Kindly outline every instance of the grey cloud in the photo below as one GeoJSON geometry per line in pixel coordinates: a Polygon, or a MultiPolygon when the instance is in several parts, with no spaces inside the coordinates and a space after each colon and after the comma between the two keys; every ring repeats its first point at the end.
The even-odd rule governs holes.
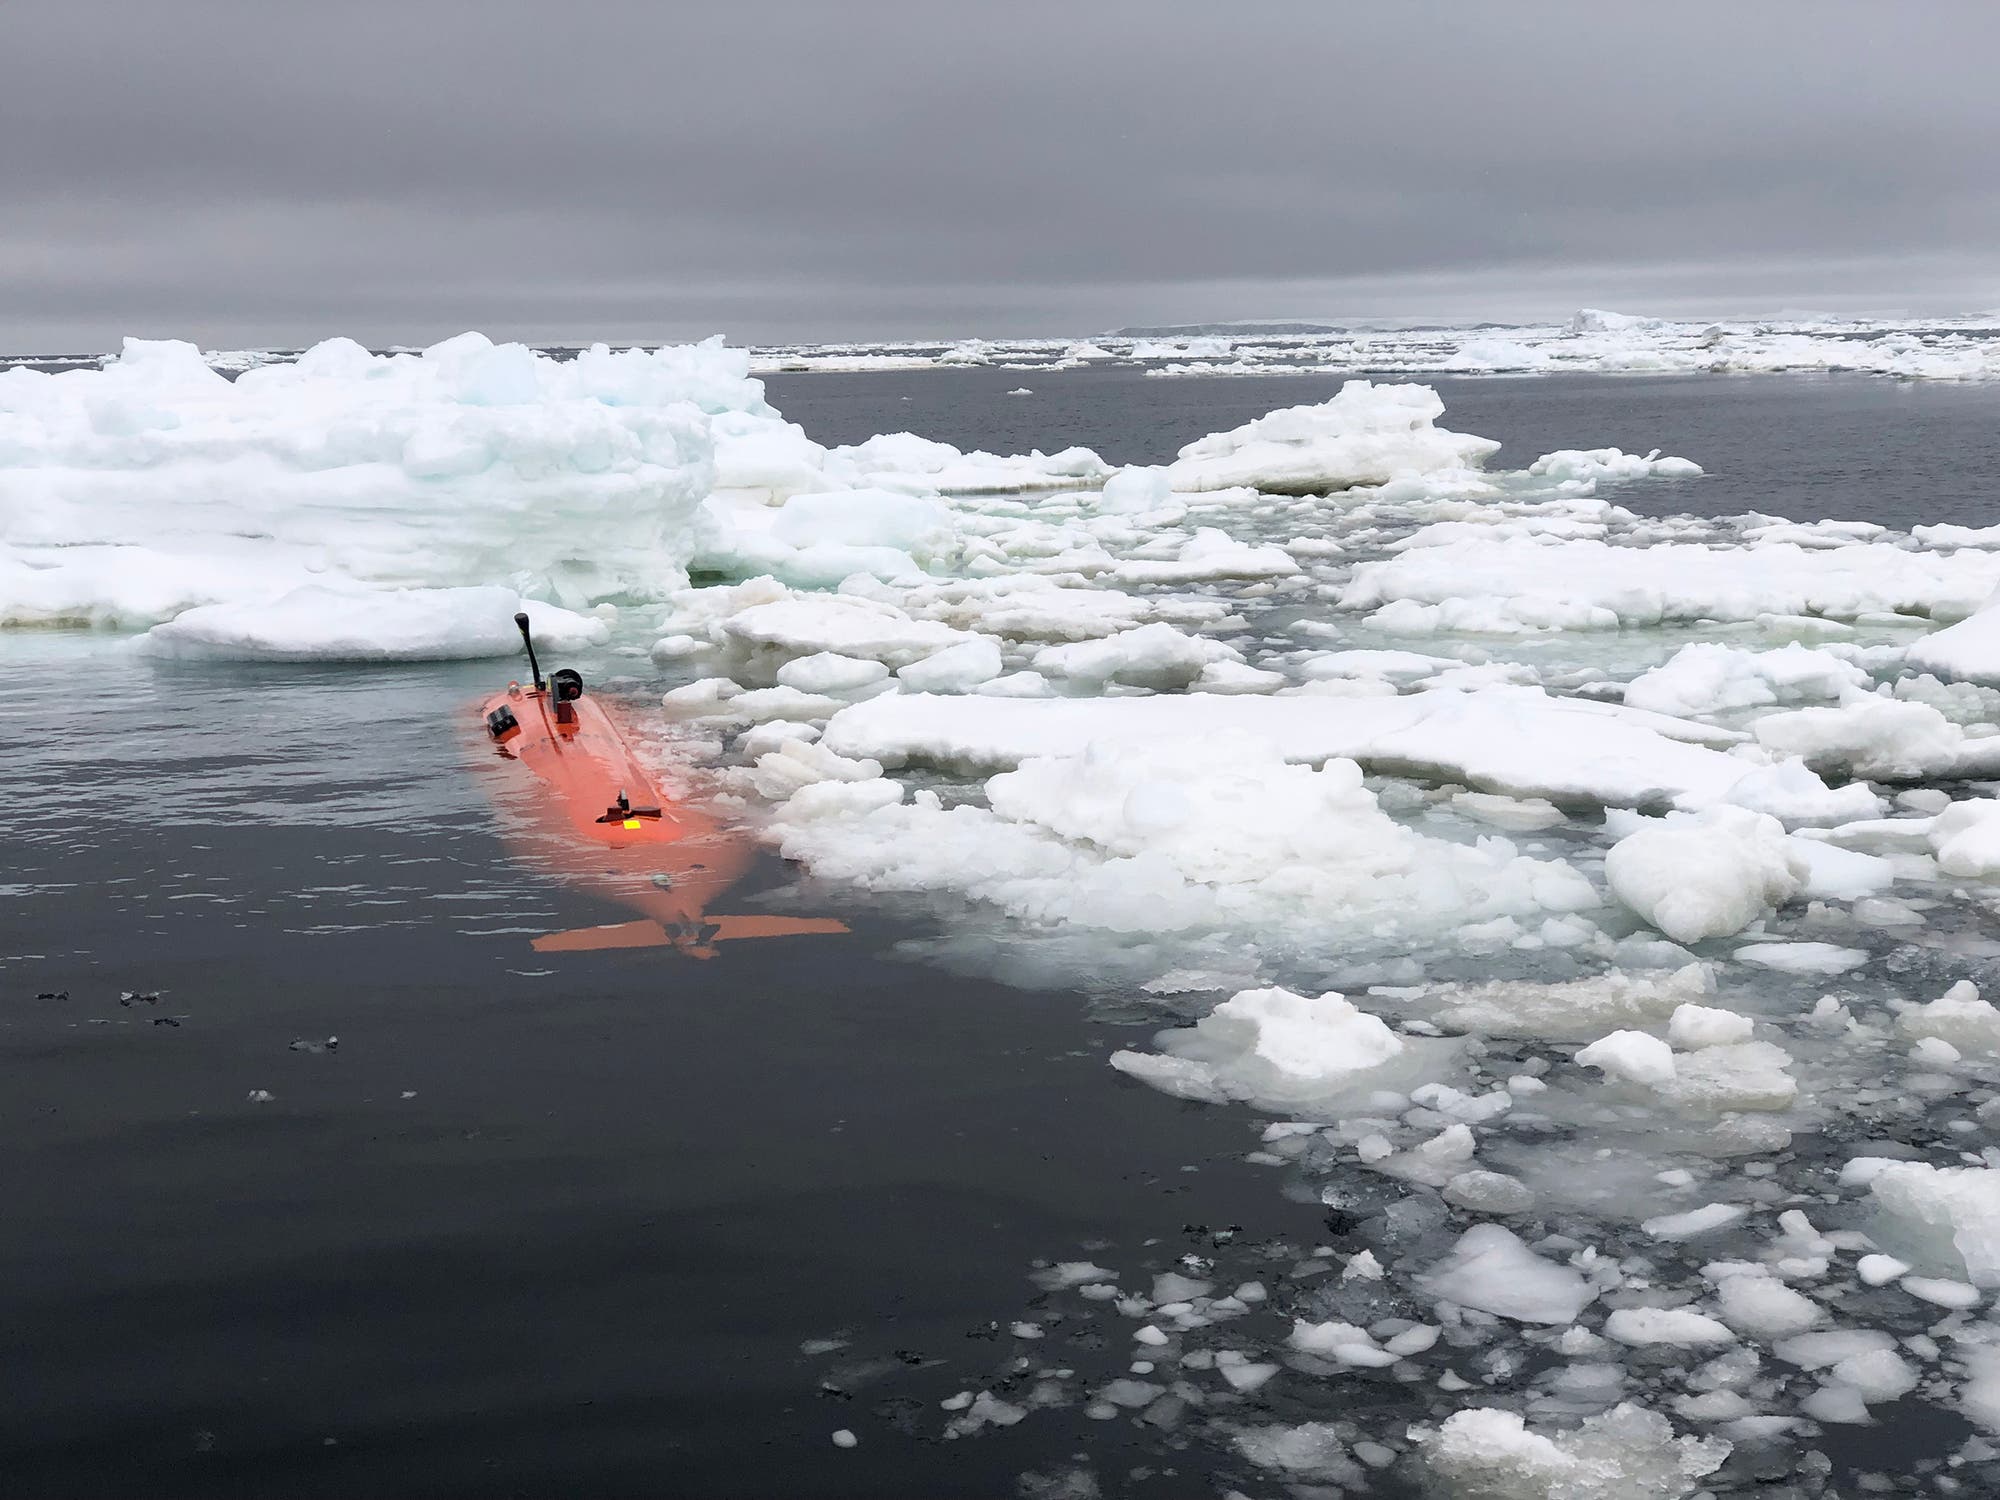
{"type": "Polygon", "coordinates": [[[340,330],[377,341],[426,339],[470,324],[529,338],[678,338],[720,329],[752,340],[1085,331],[1125,321],[1268,315],[1539,316],[1614,293],[1645,308],[1732,311],[1815,299],[1936,309],[2000,302],[1990,247],[2000,229],[2000,185],[1988,162],[2000,108],[1985,76],[2000,24],[1987,0],[1892,7],[1838,0],[1658,4],[1534,3],[911,3],[865,0],[737,4],[176,0],[19,1],[0,10],[0,339],[12,347],[99,347],[123,331],[188,334],[210,342],[297,342],[340,330]]]}

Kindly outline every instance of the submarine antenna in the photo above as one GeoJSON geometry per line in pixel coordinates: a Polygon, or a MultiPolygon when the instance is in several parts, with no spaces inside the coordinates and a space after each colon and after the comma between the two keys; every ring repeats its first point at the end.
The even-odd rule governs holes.
{"type": "Polygon", "coordinates": [[[546,686],[542,678],[531,637],[529,616],[524,612],[515,613],[514,621],[520,631],[529,659],[534,690],[538,692],[545,691],[546,686]]]}

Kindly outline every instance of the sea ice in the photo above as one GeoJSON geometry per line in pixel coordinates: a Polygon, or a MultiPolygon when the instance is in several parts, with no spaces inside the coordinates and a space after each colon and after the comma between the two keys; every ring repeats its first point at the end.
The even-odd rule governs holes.
{"type": "Polygon", "coordinates": [[[545,650],[566,651],[603,643],[609,633],[605,621],[522,597],[505,587],[380,590],[303,587],[264,603],[237,602],[198,606],[154,627],[140,640],[153,655],[203,659],[371,662],[506,657],[520,653],[522,640],[513,615],[526,611],[537,644],[545,650]]]}
{"type": "Polygon", "coordinates": [[[1427,1294],[1519,1322],[1543,1325],[1570,1324],[1597,1295],[1596,1289],[1575,1269],[1538,1256],[1508,1229],[1494,1224],[1479,1224],[1462,1234],[1450,1254],[1416,1279],[1427,1294]]]}
{"type": "Polygon", "coordinates": [[[1374,385],[1364,380],[1349,380],[1335,397],[1319,405],[1284,408],[1232,430],[1210,435],[1184,447],[1166,474],[1175,491],[1213,491],[1245,486],[1275,494],[1312,495],[1383,483],[1400,475],[1470,468],[1500,447],[1495,441],[1437,429],[1433,424],[1445,406],[1430,387],[1406,384],[1374,385]]]}
{"type": "Polygon", "coordinates": [[[1163,1055],[1121,1052],[1112,1057],[1112,1066],[1173,1093],[1210,1100],[1239,1099],[1277,1110],[1324,1105],[1363,1090],[1405,1083],[1439,1058],[1441,1043],[1408,1044],[1377,1018],[1357,1009],[1337,993],[1310,997],[1279,989],[1244,991],[1219,1005],[1192,1029],[1165,1031],[1157,1039],[1163,1055]]]}
{"type": "Polygon", "coordinates": [[[1732,1445],[1718,1438],[1677,1436],[1666,1417],[1627,1402],[1584,1421],[1578,1429],[1548,1435],[1528,1430],[1521,1415],[1495,1408],[1473,1407],[1456,1412],[1421,1442],[1424,1462],[1450,1493],[1468,1500],[1682,1500],[1729,1457],[1732,1445]]]}
{"type": "Polygon", "coordinates": [[[1665,821],[1645,826],[1621,839],[1606,858],[1605,875],[1612,892],[1626,906],[1679,943],[1690,943],[1740,932],[1758,918],[1798,894],[1806,880],[1807,865],[1775,819],[1733,807],[1712,807],[1696,815],[1670,814],[1665,821]]]}

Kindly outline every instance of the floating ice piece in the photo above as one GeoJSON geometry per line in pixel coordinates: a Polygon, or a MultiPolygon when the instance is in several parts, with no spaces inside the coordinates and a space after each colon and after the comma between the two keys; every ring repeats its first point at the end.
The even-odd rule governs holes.
{"type": "Polygon", "coordinates": [[[1948,875],[1984,879],[2000,873],[2000,799],[1972,799],[1953,803],[1930,822],[1924,835],[1938,862],[1938,868],[1948,875]]]}
{"type": "Polygon", "coordinates": [[[1814,699],[1837,700],[1847,693],[1870,689],[1870,674],[1854,664],[1825,650],[1817,650],[1795,643],[1770,651],[1753,651],[1722,644],[1698,643],[1683,647],[1664,664],[1640,675],[1627,685],[1623,701],[1632,706],[1674,716],[1704,716],[1726,711],[1814,699]]]}
{"type": "Polygon", "coordinates": [[[1776,755],[1801,757],[1814,769],[1882,780],[1908,780],[1951,775],[1980,775],[2000,768],[2000,740],[1972,738],[1930,704],[1868,696],[1834,708],[1807,708],[1760,718],[1752,728],[1758,743],[1776,755]]]}
{"type": "Polygon", "coordinates": [[[1981,1167],[1936,1167],[1925,1163],[1896,1161],[1874,1164],[1868,1189],[1878,1217],[1877,1240],[1889,1251],[1926,1270],[1964,1275],[1963,1279],[1984,1290],[2000,1286],[2000,1170],[1981,1167]]]}
{"type": "Polygon", "coordinates": [[[1979,1289],[1964,1282],[1947,1278],[1937,1278],[1905,1275],[1899,1283],[1900,1289],[1920,1300],[1952,1310],[1965,1310],[1978,1306],[1984,1299],[1984,1295],[1979,1289]]]}
{"type": "Polygon", "coordinates": [[[1060,1262],[1033,1273],[1030,1279],[1038,1286],[1047,1291],[1056,1291],[1087,1284],[1112,1281],[1116,1279],[1116,1272],[1087,1261],[1074,1262],[1060,1262]]]}
{"type": "Polygon", "coordinates": [[[980,635],[900,668],[896,675],[907,690],[915,692],[965,692],[1000,676],[1004,664],[999,642],[980,635]]]}
{"type": "Polygon", "coordinates": [[[1612,972],[1588,978],[1550,982],[1519,980],[1441,987],[1433,995],[1442,1005],[1437,1019],[1449,1029],[1488,1036],[1590,1042],[1622,1027],[1665,1019],[1680,1005],[1713,993],[1713,975],[1706,965],[1691,963],[1672,971],[1612,972]]]}
{"type": "Polygon", "coordinates": [[[1773,1353],[1783,1361],[1808,1370],[1824,1369],[1856,1356],[1895,1350],[1896,1340],[1889,1333],[1875,1329],[1836,1329],[1799,1334],[1780,1340],[1773,1347],[1773,1353]]]}
{"type": "Polygon", "coordinates": [[[1192,1029],[1163,1031],[1156,1039],[1165,1057],[1124,1051],[1111,1057],[1114,1068],[1172,1092],[1200,1098],[1249,1100],[1268,1108],[1307,1106],[1402,1082],[1437,1055],[1439,1044],[1420,1046],[1405,1042],[1380,1021],[1333,993],[1311,998],[1280,989],[1246,990],[1221,1003],[1192,1029]]]}
{"type": "Polygon", "coordinates": [[[1779,1111],[1789,1108],[1798,1096],[1798,1082],[1787,1072],[1792,1057],[1773,1044],[1755,1041],[1711,1046],[1676,1056],[1676,1076],[1662,1091],[1682,1111],[1727,1114],[1779,1111]]]}
{"type": "Polygon", "coordinates": [[[818,652],[787,661],[777,669],[776,678],[779,684],[813,695],[839,695],[871,687],[886,680],[890,671],[882,662],[870,659],[846,656],[831,652],[818,652]]]}
{"type": "Polygon", "coordinates": [[[924,565],[948,558],[960,539],[952,510],[938,498],[875,487],[827,490],[825,477],[812,493],[792,494],[779,505],[730,503],[724,496],[711,497],[701,508],[696,529],[699,562],[710,570],[742,574],[769,573],[803,585],[833,586],[856,572],[910,582],[924,577],[924,565]]]}
{"type": "Polygon", "coordinates": [[[1774,819],[1733,807],[1712,807],[1696,815],[1671,815],[1666,822],[1645,827],[1621,839],[1606,858],[1605,876],[1612,892],[1622,903],[1676,941],[1688,943],[1739,932],[1770,910],[1797,895],[1805,880],[1806,864],[1774,819]]]}
{"type": "Polygon", "coordinates": [[[1647,477],[1687,478],[1700,476],[1704,472],[1701,466],[1686,458],[1661,456],[1657,448],[1644,455],[1627,454],[1614,447],[1585,450],[1561,450],[1540,456],[1529,466],[1528,473],[1545,478],[1586,482],[1630,480],[1647,477]]]}
{"type": "Polygon", "coordinates": [[[1460,792],[1453,795],[1450,805],[1453,809],[1489,825],[1516,832],[1530,832],[1556,826],[1565,821],[1565,814],[1546,799],[1536,798],[1520,799],[1492,793],[1460,792]]]}
{"type": "Polygon", "coordinates": [[[1881,1253],[1872,1253],[1861,1257],[1856,1264],[1856,1274],[1863,1284],[1872,1287],[1880,1286],[1896,1280],[1909,1272],[1912,1268],[1909,1263],[1881,1253]]]}
{"type": "Polygon", "coordinates": [[[1277,1363],[1251,1362],[1243,1360],[1225,1361],[1218,1355],[1216,1368],[1231,1389],[1246,1394],[1259,1390],[1284,1368],[1277,1363]]]}
{"type": "Polygon", "coordinates": [[[1159,509],[1173,502],[1172,487],[1167,470],[1163,467],[1132,466],[1120,470],[1105,481],[1097,506],[1101,511],[1111,514],[1138,514],[1159,509]]]}
{"type": "Polygon", "coordinates": [[[828,468],[853,485],[901,489],[920,494],[938,492],[948,495],[996,495],[1098,487],[1115,471],[1087,448],[1073,447],[1056,453],[1000,456],[982,452],[962,452],[951,445],[904,433],[873,436],[862,444],[829,449],[828,468]]]}
{"type": "Polygon", "coordinates": [[[1917,1371],[1894,1350],[1875,1349],[1858,1353],[1834,1363],[1829,1376],[1834,1382],[1853,1391],[1863,1402],[1871,1404],[1896,1400],[1912,1391],[1918,1383],[1917,1371]]]}
{"type": "Polygon", "coordinates": [[[1496,338],[1477,338],[1463,344],[1443,362],[1442,368],[1457,371],[1507,372],[1540,370],[1548,367],[1554,362],[1545,351],[1519,342],[1496,338]]]}
{"type": "Polygon", "coordinates": [[[1520,1414],[1491,1408],[1472,1408],[1452,1413],[1441,1426],[1420,1440],[1425,1465],[1453,1492],[1482,1500],[1681,1500],[1728,1458],[1732,1444],[1714,1437],[1675,1436],[1672,1425],[1659,1414],[1628,1403],[1587,1419],[1577,1429],[1548,1436],[1529,1431],[1520,1414]]]}
{"type": "Polygon", "coordinates": [[[1121,562],[1108,572],[1121,584],[1153,585],[1218,580],[1252,580],[1291,577],[1303,571],[1287,550],[1273,546],[1255,546],[1237,541],[1219,529],[1201,528],[1180,548],[1175,560],[1141,559],[1121,562]]]}
{"type": "Polygon", "coordinates": [[[1296,1320],[1288,1342],[1291,1347],[1350,1367],[1377,1368],[1394,1364],[1401,1356],[1379,1346],[1365,1330],[1350,1324],[1333,1321],[1316,1324],[1305,1320],[1296,1320]]]}
{"type": "Polygon", "coordinates": [[[1689,1239],[1740,1223],[1748,1214],[1741,1205],[1712,1203],[1697,1209],[1647,1219],[1641,1224],[1642,1231],[1655,1238],[1674,1241],[1689,1239]]]}
{"type": "MultiPolygon", "coordinates": [[[[2000,685],[2000,609],[1991,598],[1977,612],[1957,623],[1922,637],[1907,648],[1906,661],[1913,668],[1953,680],[2000,685]]],[[[1918,532],[1939,532],[1946,528],[1918,528],[1918,532]]],[[[1982,536],[1981,545],[2000,545],[1982,536]]]]}
{"type": "Polygon", "coordinates": [[[776,749],[758,756],[748,782],[759,796],[774,802],[789,798],[805,786],[829,781],[866,782],[882,777],[882,767],[875,761],[846,759],[826,749],[823,745],[800,738],[788,738],[776,749]]]}
{"type": "Polygon", "coordinates": [[[1905,1007],[1897,1017],[1898,1029],[1909,1036],[1944,1040],[1963,1053],[2000,1051],[2000,1010],[1981,998],[1978,989],[1969,981],[1959,981],[1939,998],[1927,1004],[1905,1007]]]}
{"type": "Polygon", "coordinates": [[[965,1409],[946,1424],[942,1435],[947,1439],[954,1439],[976,1433],[986,1426],[1005,1427],[1017,1424],[1027,1416],[1027,1408],[1004,1400],[988,1391],[980,1391],[965,1409]]]}
{"type": "Polygon", "coordinates": [[[1611,1033],[1576,1054],[1578,1064],[1600,1068],[1608,1075],[1656,1088],[1663,1088],[1673,1083],[1677,1072],[1672,1050],[1666,1042],[1643,1032],[1624,1030],[1611,1033]]]}
{"type": "Polygon", "coordinates": [[[1571,1324],[1598,1292],[1578,1271],[1535,1254],[1515,1234],[1501,1226],[1481,1223],[1464,1232],[1447,1257],[1417,1278],[1417,1285],[1429,1295],[1525,1324],[1559,1325],[1571,1324]]]}
{"type": "Polygon", "coordinates": [[[1795,837],[1789,841],[1791,852],[1803,861],[1806,875],[1799,896],[1809,900],[1858,901],[1886,890],[1894,883],[1898,871],[1890,859],[1841,848],[1828,842],[1795,837]]]}
{"type": "Polygon", "coordinates": [[[1396,476],[1473,467],[1501,446],[1495,441],[1441,430],[1432,425],[1444,411],[1443,402],[1430,387],[1408,384],[1376,386],[1365,380],[1350,380],[1326,403],[1280,409],[1240,427],[1206,437],[1184,447],[1166,472],[1175,491],[1212,491],[1247,486],[1269,493],[1302,495],[1321,494],[1388,481],[1396,476]]]}
{"type": "Polygon", "coordinates": [[[829,596],[822,595],[787,598],[742,609],[721,622],[725,636],[746,647],[765,648],[793,657],[824,653],[875,660],[898,667],[978,637],[935,622],[914,619],[886,605],[849,595],[829,596]]]}
{"type": "Polygon", "coordinates": [[[1584,308],[1573,313],[1565,329],[1570,335],[1613,333],[1627,333],[1656,330],[1664,327],[1664,320],[1602,309],[1584,308]]]}
{"type": "Polygon", "coordinates": [[[153,628],[141,640],[151,654],[187,659],[358,662],[464,659],[513,656],[521,650],[521,638],[512,618],[518,610],[528,613],[537,645],[544,651],[566,651],[603,642],[609,633],[604,621],[537,601],[523,601],[513,590],[501,587],[371,590],[304,587],[263,603],[230,603],[199,606],[153,628]]]}
{"type": "Polygon", "coordinates": [[[1821,942],[1765,942],[1737,949],[1732,956],[1736,961],[1792,974],[1839,974],[1861,966],[1871,958],[1868,951],[1821,942]]]}
{"type": "Polygon", "coordinates": [[[1274,1470],[1296,1480],[1317,1480],[1338,1484],[1362,1484],[1365,1471],[1350,1458],[1336,1426],[1330,1423],[1309,1422],[1292,1426],[1263,1426],[1241,1429],[1233,1437],[1234,1446],[1244,1459],[1261,1468],[1274,1470]]]}
{"type": "Polygon", "coordinates": [[[1686,1050],[1750,1041],[1755,1025],[1751,1018],[1734,1012],[1687,1002],[1676,1008],[1669,1022],[1668,1039],[1674,1047],[1686,1050]]]}
{"type": "Polygon", "coordinates": [[[1185,634],[1164,622],[1156,622],[1092,641],[1045,647],[1033,659],[1033,669],[1047,677],[1100,686],[1112,682],[1158,689],[1182,689],[1197,679],[1209,663],[1236,659],[1236,653],[1218,642],[1185,634]]]}
{"type": "Polygon", "coordinates": [[[1718,1309],[1723,1320],[1742,1335],[1766,1341],[1793,1336],[1809,1330],[1825,1320],[1828,1314],[1822,1305],[1773,1276],[1748,1274],[1727,1277],[1717,1290],[1718,1309]]]}
{"type": "Polygon", "coordinates": [[[1633,1346],[1666,1345],[1689,1347],[1734,1343],[1737,1335],[1722,1322],[1687,1308],[1632,1307],[1616,1309],[1608,1315],[1604,1329],[1605,1335],[1618,1342],[1633,1346]]]}
{"type": "Polygon", "coordinates": [[[1536,1194],[1519,1179],[1507,1174],[1482,1170],[1471,1170],[1452,1175],[1444,1185],[1443,1196],[1449,1202],[1477,1213],[1505,1215],[1526,1212],[1534,1206],[1536,1194]]]}
{"type": "Polygon", "coordinates": [[[1358,564],[1339,602],[1345,610],[1376,610],[1395,602],[1434,607],[1450,601],[1479,602],[1489,608],[1547,611],[1555,618],[1573,619],[1580,610],[1602,610],[1624,627],[1655,626],[1668,621],[1754,621],[1765,614],[1825,616],[1841,621],[1891,611],[1949,619],[1969,615],[1984,603],[2000,582],[2000,556],[1985,552],[1921,553],[1881,541],[1821,551],[1788,543],[1730,549],[1675,542],[1632,548],[1594,539],[1544,540],[1516,537],[1413,548],[1391,558],[1358,564]]]}
{"type": "MultiPolygon", "coordinates": [[[[1314,762],[1342,756],[1385,771],[1434,775],[1515,795],[1620,806],[1718,803],[1743,776],[1743,761],[1668,734],[1701,735],[1696,726],[1510,686],[1467,693],[1440,691],[1381,698],[1162,696],[1132,699],[1065,699],[1025,702],[909,694],[877,699],[842,712],[828,728],[830,743],[843,754],[872,756],[891,766],[919,761],[962,772],[1001,769],[1033,756],[1074,754],[1095,741],[1167,742],[1197,740],[1234,728],[1271,743],[1286,760],[1314,762]]],[[[824,641],[825,633],[786,621],[803,648],[824,641]]]]}

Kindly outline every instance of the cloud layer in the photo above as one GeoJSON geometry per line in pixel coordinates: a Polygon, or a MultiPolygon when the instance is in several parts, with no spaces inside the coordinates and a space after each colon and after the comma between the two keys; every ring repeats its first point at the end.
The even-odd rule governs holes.
{"type": "Polygon", "coordinates": [[[1603,300],[1651,311],[1724,312],[1806,305],[1961,310],[2000,303],[2000,176],[1989,165],[2000,101],[1988,78],[2000,15],[1986,0],[1895,7],[1830,0],[1650,5],[1432,3],[916,3],[858,0],[692,6],[623,0],[437,0],[276,6],[252,0],[98,0],[8,7],[0,24],[0,342],[11,348],[100,348],[123,331],[290,344],[339,330],[379,341],[420,341],[470,325],[529,339],[673,338],[719,331],[747,340],[1087,331],[1120,323],[1265,316],[1536,317],[1603,300]]]}

